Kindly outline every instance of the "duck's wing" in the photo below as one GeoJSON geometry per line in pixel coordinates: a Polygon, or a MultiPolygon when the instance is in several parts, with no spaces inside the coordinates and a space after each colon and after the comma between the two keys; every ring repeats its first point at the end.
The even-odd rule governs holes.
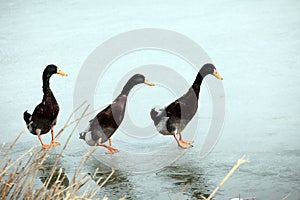
{"type": "Polygon", "coordinates": [[[90,125],[89,128],[92,133],[97,133],[98,137],[104,138],[102,140],[102,143],[103,142],[110,138],[112,134],[116,131],[123,119],[125,111],[126,103],[126,97],[125,97],[120,96],[116,98],[114,102],[101,111],[90,121],[90,125]]]}
{"type": "Polygon", "coordinates": [[[102,143],[108,140],[108,136],[106,136],[107,134],[107,130],[108,124],[110,124],[113,122],[109,122],[108,117],[109,110],[111,110],[111,105],[108,105],[105,109],[99,112],[93,119],[89,121],[90,123],[87,132],[91,132],[92,139],[95,141],[97,141],[101,138],[100,142],[102,142],[102,143]]]}
{"type": "Polygon", "coordinates": [[[182,96],[170,104],[165,108],[167,116],[170,117],[183,118],[187,118],[185,119],[189,120],[193,117],[197,110],[198,106],[198,99],[195,94],[194,90],[191,88],[190,88],[187,93],[186,93],[182,96]]]}
{"type": "Polygon", "coordinates": [[[46,111],[45,106],[43,101],[42,103],[41,103],[35,107],[33,114],[32,114],[34,122],[36,119],[41,119],[45,118],[46,114],[46,111]]]}
{"type": "Polygon", "coordinates": [[[94,128],[98,129],[100,124],[100,122],[106,122],[107,118],[107,114],[105,113],[109,113],[109,110],[111,110],[111,104],[109,105],[97,114],[94,118],[89,121],[90,124],[89,125],[91,130],[95,129],[94,128]]]}
{"type": "Polygon", "coordinates": [[[56,119],[59,112],[59,106],[51,90],[49,88],[48,90],[44,92],[44,95],[41,103],[36,106],[33,113],[32,114],[32,120],[36,126],[42,130],[42,134],[48,132],[51,128],[56,123],[56,119]]]}
{"type": "Polygon", "coordinates": [[[36,106],[32,115],[32,120],[33,124],[32,125],[38,129],[42,130],[41,131],[41,134],[47,133],[51,128],[51,122],[48,115],[50,114],[47,112],[43,102],[36,106]]]}
{"type": "Polygon", "coordinates": [[[125,113],[126,108],[127,96],[123,95],[119,95],[113,102],[111,105],[111,109],[113,117],[116,123],[119,126],[123,120],[125,113]]]}
{"type": "Polygon", "coordinates": [[[169,117],[173,115],[178,115],[180,118],[181,108],[182,108],[186,107],[188,103],[187,99],[188,95],[188,93],[185,94],[171,103],[165,108],[167,116],[169,117]]]}
{"type": "Polygon", "coordinates": [[[50,121],[54,121],[56,118],[59,112],[59,106],[51,90],[49,88],[44,94],[42,101],[39,105],[37,105],[32,115],[33,117],[33,121],[35,121],[41,119],[46,119],[50,121]]]}

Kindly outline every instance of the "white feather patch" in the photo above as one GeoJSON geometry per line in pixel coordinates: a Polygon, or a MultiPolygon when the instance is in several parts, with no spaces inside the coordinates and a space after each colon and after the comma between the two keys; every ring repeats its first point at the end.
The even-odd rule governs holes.
{"type": "Polygon", "coordinates": [[[87,144],[91,146],[95,146],[95,144],[99,141],[95,141],[92,139],[92,135],[91,132],[87,132],[85,136],[85,140],[87,144]]]}
{"type": "Polygon", "coordinates": [[[36,134],[39,135],[41,134],[41,129],[36,129],[36,134]]]}
{"type": "Polygon", "coordinates": [[[160,133],[169,135],[170,133],[167,129],[166,124],[169,118],[167,117],[162,117],[158,124],[157,123],[156,128],[160,133]]]}

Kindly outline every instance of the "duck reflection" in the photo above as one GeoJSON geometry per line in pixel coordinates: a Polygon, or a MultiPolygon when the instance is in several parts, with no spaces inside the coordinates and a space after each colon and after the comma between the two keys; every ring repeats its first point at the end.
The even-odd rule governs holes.
{"type": "MultiPolygon", "coordinates": [[[[101,195],[105,196],[109,199],[118,199],[122,198],[131,199],[137,199],[136,194],[135,196],[134,186],[132,182],[128,179],[130,176],[129,174],[116,170],[115,172],[106,183],[103,187],[101,191],[101,195]]],[[[101,185],[104,180],[111,174],[112,169],[99,161],[95,159],[91,159],[87,164],[85,170],[88,170],[88,173],[95,182],[101,177],[102,177],[102,181],[100,181],[99,185],[101,185]],[[96,174],[95,173],[97,169],[98,167],[98,170],[96,174]]]]}
{"type": "Polygon", "coordinates": [[[157,175],[173,184],[172,189],[171,187],[169,191],[174,194],[176,194],[181,193],[179,197],[179,199],[186,199],[187,196],[188,198],[189,199],[202,199],[202,197],[200,196],[208,197],[211,192],[208,188],[207,180],[206,180],[204,171],[200,168],[192,165],[186,164],[176,164],[176,163],[171,166],[169,166],[165,167],[162,171],[158,172],[157,175]]]}
{"type": "MultiPolygon", "coordinates": [[[[56,168],[51,178],[50,179],[48,186],[47,184],[47,189],[50,189],[58,180],[60,183],[60,187],[64,187],[65,188],[69,186],[69,180],[67,176],[65,168],[64,169],[59,161],[56,166],[56,168]]],[[[55,164],[56,158],[57,160],[57,155],[55,154],[50,154],[48,158],[43,162],[42,167],[39,172],[39,177],[41,181],[45,184],[48,180],[51,175],[52,170],[55,164]]]]}

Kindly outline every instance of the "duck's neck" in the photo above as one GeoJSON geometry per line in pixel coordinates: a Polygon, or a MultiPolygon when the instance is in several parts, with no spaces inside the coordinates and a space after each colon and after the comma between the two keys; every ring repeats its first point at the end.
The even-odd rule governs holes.
{"type": "Polygon", "coordinates": [[[197,98],[198,99],[199,97],[200,89],[203,79],[203,78],[200,73],[198,73],[196,78],[192,86],[192,88],[194,91],[197,98]]]}
{"type": "Polygon", "coordinates": [[[51,75],[47,73],[43,73],[43,78],[42,76],[43,82],[43,91],[45,91],[49,89],[50,87],[50,79],[51,75]]]}
{"type": "Polygon", "coordinates": [[[123,88],[122,92],[120,93],[123,95],[129,96],[128,95],[130,91],[136,84],[136,83],[131,80],[129,80],[123,88]]]}

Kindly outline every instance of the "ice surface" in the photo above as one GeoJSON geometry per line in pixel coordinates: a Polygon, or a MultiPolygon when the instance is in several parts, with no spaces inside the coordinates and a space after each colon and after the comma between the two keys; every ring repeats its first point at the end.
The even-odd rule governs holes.
{"type": "MultiPolygon", "coordinates": [[[[199,111],[203,130],[192,148],[178,161],[160,173],[150,173],[143,175],[117,174],[118,180],[104,188],[104,193],[109,197],[131,197],[135,199],[165,199],[180,192],[188,183],[182,199],[199,197],[199,193],[210,193],[240,156],[246,154],[252,163],[243,165],[225,185],[217,195],[216,199],[235,197],[240,193],[243,197],[256,197],[260,199],[280,199],[290,192],[290,199],[297,199],[300,195],[300,138],[299,134],[300,124],[300,95],[299,91],[300,79],[300,2],[295,0],[281,0],[245,1],[229,0],[220,2],[204,0],[176,1],[172,0],[158,1],[90,1],[86,2],[76,1],[0,1],[0,88],[1,110],[0,142],[11,142],[25,125],[21,114],[26,110],[32,111],[41,100],[42,95],[41,84],[41,74],[46,64],[55,63],[70,76],[66,77],[55,76],[51,80],[51,87],[61,107],[57,128],[62,127],[72,110],[73,92],[76,79],[81,66],[87,57],[98,45],[117,34],[139,28],[159,28],[173,30],[189,37],[201,45],[211,57],[224,79],[223,83],[226,95],[226,118],[222,135],[213,152],[203,160],[198,159],[198,151],[209,122],[210,107],[208,91],[204,89],[199,101],[202,106],[199,111]]],[[[133,66],[152,63],[165,64],[182,73],[187,80],[193,81],[195,74],[186,63],[159,52],[143,52],[129,55],[113,65],[111,69],[121,66],[133,66]]],[[[100,82],[95,95],[95,101],[99,106],[109,103],[114,96],[110,89],[114,81],[108,78],[100,82]]],[[[76,135],[72,139],[70,148],[64,158],[66,169],[73,169],[70,165],[80,158],[84,150],[76,135]]],[[[39,146],[38,140],[27,132],[21,137],[21,149],[32,145],[32,140],[39,146]]],[[[143,118],[138,109],[133,109],[135,105],[129,103],[130,114],[137,123],[140,118],[143,124],[147,124],[147,118],[143,118]]],[[[106,72],[112,76],[122,77],[122,70],[106,72]]],[[[176,150],[175,141],[170,137],[161,137],[162,140],[173,142],[176,150]]],[[[69,132],[65,132],[60,139],[63,143],[66,139],[69,132]]],[[[115,138],[118,145],[118,137],[121,133],[117,132],[115,138]]],[[[16,155],[23,150],[18,148],[16,155]]],[[[50,139],[49,134],[44,140],[50,139]]],[[[167,96],[163,101],[168,102],[167,96]]]]}

